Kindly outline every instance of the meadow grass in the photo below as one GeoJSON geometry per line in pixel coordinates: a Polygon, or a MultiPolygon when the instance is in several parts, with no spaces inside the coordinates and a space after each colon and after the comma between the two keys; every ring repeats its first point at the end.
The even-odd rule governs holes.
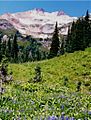
{"type": "Polygon", "coordinates": [[[2,95],[0,102],[1,102],[0,114],[0,118],[3,120],[19,120],[17,119],[26,120],[38,120],[42,119],[49,120],[63,120],[62,118],[64,118],[64,120],[79,119],[84,120],[84,119],[89,120],[91,120],[91,48],[88,48],[84,51],[79,51],[72,53],[63,55],[49,60],[45,60],[37,62],[30,62],[19,64],[9,64],[9,71],[13,71],[13,80],[14,81],[9,84],[5,84],[4,87],[6,88],[6,92],[2,95]],[[32,80],[35,75],[35,73],[34,69],[38,64],[41,68],[42,74],[42,81],[34,84],[32,80]],[[77,85],[80,80],[81,82],[81,89],[78,93],[77,91],[77,85]],[[65,83],[65,79],[67,79],[66,85],[65,83]],[[56,119],[52,119],[53,116],[56,119]]]}

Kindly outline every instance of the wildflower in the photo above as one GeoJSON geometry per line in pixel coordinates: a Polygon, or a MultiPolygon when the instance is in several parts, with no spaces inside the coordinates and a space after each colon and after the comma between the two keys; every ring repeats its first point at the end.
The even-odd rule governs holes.
{"type": "Polygon", "coordinates": [[[63,111],[62,114],[60,118],[62,119],[60,120],[65,120],[65,116],[64,118],[65,113],[63,111]]]}
{"type": "Polygon", "coordinates": [[[63,114],[61,117],[61,120],[64,120],[65,118],[63,114]]]}
{"type": "Polygon", "coordinates": [[[65,120],[69,120],[69,117],[66,117],[65,120]]]}
{"type": "Polygon", "coordinates": [[[48,120],[57,120],[57,117],[53,115],[53,116],[48,117],[48,120]]]}
{"type": "Polygon", "coordinates": [[[68,120],[76,120],[74,119],[76,118],[72,117],[68,120]]]}
{"type": "Polygon", "coordinates": [[[31,100],[31,103],[32,105],[36,103],[35,102],[31,100]]]}
{"type": "Polygon", "coordinates": [[[61,95],[60,98],[67,98],[63,95],[61,95]]]}
{"type": "Polygon", "coordinates": [[[65,112],[60,113],[63,115],[65,115],[65,112]]]}
{"type": "Polygon", "coordinates": [[[91,111],[90,112],[89,110],[88,115],[91,115],[91,111]]]}
{"type": "Polygon", "coordinates": [[[61,105],[61,109],[63,110],[64,109],[64,105],[61,105]]]}

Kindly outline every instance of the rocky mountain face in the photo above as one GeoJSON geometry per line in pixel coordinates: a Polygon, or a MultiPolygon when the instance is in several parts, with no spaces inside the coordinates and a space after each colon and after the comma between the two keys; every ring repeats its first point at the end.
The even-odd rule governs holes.
{"type": "Polygon", "coordinates": [[[1,19],[5,19],[3,25],[3,22],[0,22],[0,28],[5,29],[9,28],[10,27],[14,26],[14,28],[18,30],[21,34],[26,35],[30,35],[36,38],[44,38],[51,37],[52,33],[53,33],[56,21],[58,22],[59,33],[65,35],[67,35],[68,30],[68,26],[72,23],[73,19],[74,21],[78,18],[74,17],[71,17],[62,11],[57,11],[49,13],[50,12],[45,12],[42,8],[40,9],[34,9],[29,11],[16,13],[12,14],[9,13],[1,15],[0,18],[1,19]],[[5,21],[6,19],[9,23],[6,24],[5,21]]]}
{"type": "Polygon", "coordinates": [[[3,19],[0,19],[0,31],[6,35],[13,34],[15,34],[16,30],[17,31],[13,25],[7,20],[3,19]]]}
{"type": "Polygon", "coordinates": [[[7,21],[8,20],[2,19],[0,21],[0,29],[6,30],[7,29],[13,29],[14,28],[12,24],[11,24],[7,21]]]}

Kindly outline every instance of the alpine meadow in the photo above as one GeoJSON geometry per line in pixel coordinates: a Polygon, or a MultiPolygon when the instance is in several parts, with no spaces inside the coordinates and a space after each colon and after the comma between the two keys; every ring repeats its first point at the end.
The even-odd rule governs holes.
{"type": "MultiPolygon", "coordinates": [[[[72,17],[68,15],[62,10],[58,11],[46,11],[42,8],[36,8],[26,11],[13,13],[13,9],[18,10],[18,4],[16,9],[15,5],[10,13],[6,13],[0,14],[0,120],[91,120],[91,15],[91,11],[87,8],[84,16],[76,17],[72,17]]],[[[25,2],[21,1],[17,1],[21,6],[20,10],[27,5],[27,7],[33,5],[31,8],[37,6],[37,4],[34,5],[32,2],[27,1],[25,2]]],[[[11,4],[14,5],[14,1],[9,1],[5,7],[8,8],[8,12],[12,8],[11,4]]],[[[40,0],[40,6],[46,3],[48,4],[48,1],[44,2],[40,0]]],[[[50,1],[49,5],[54,6],[54,2],[50,1]]],[[[62,7],[61,2],[63,5],[63,1],[60,1],[61,8],[62,7]]],[[[76,6],[75,2],[71,3],[76,6]]],[[[63,8],[67,7],[65,4],[63,8]]],[[[80,9],[79,12],[83,12],[80,9]]],[[[38,3],[36,1],[33,3],[38,3]]],[[[59,8],[58,2],[57,4],[59,8]]],[[[47,5],[47,9],[49,9],[47,5]]]]}

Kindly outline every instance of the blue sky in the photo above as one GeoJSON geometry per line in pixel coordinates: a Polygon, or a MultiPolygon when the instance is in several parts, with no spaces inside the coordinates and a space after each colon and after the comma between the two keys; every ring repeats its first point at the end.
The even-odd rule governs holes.
{"type": "Polygon", "coordinates": [[[80,16],[84,15],[87,9],[88,9],[90,13],[91,11],[91,1],[89,0],[90,1],[75,0],[71,1],[67,0],[60,1],[62,0],[57,1],[59,0],[52,0],[54,1],[50,0],[51,1],[47,0],[43,1],[44,0],[37,1],[39,0],[35,1],[37,0],[22,0],[24,1],[15,0],[17,1],[11,0],[12,1],[6,0],[7,1],[3,0],[4,1],[1,0],[0,3],[0,14],[6,13],[9,12],[11,13],[25,11],[30,10],[36,8],[42,8],[46,11],[52,12],[53,11],[61,10],[66,11],[64,12],[71,16],[80,16]]]}

